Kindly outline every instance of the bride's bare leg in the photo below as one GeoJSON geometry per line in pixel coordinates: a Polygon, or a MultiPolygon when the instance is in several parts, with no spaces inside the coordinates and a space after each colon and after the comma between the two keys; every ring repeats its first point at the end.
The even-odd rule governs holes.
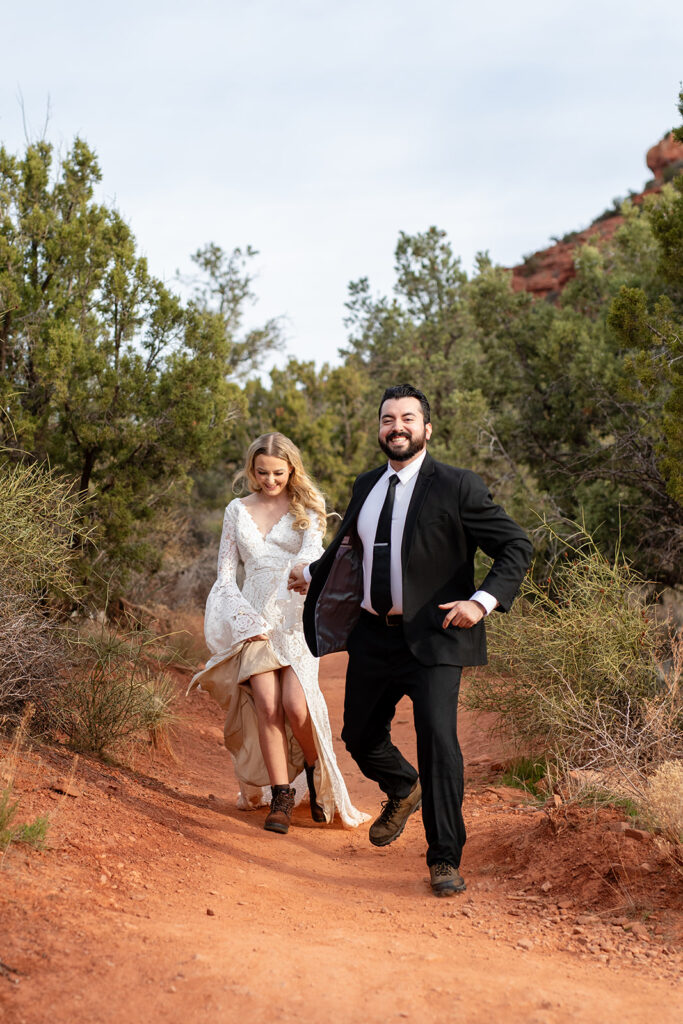
{"type": "Polygon", "coordinates": [[[287,666],[280,671],[281,680],[282,702],[284,712],[288,719],[293,733],[301,747],[307,764],[312,766],[318,758],[314,740],[311,720],[303,689],[296,674],[291,666],[287,666]]]}
{"type": "Polygon", "coordinates": [[[259,738],[261,749],[271,785],[288,786],[289,782],[287,763],[287,749],[280,672],[266,672],[251,677],[250,681],[257,714],[259,738]]]}
{"type": "Polygon", "coordinates": [[[282,701],[284,710],[292,730],[302,749],[306,763],[305,768],[310,800],[311,813],[313,820],[320,823],[326,820],[324,808],[318,803],[314,777],[314,766],[318,757],[315,745],[311,719],[304,692],[299,679],[291,666],[281,669],[282,701]]]}

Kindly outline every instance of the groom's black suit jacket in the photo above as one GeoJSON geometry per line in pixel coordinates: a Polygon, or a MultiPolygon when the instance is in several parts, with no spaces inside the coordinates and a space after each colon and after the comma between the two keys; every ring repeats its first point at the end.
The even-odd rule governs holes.
{"type": "MultiPolygon", "coordinates": [[[[445,602],[470,599],[475,591],[474,558],[478,547],[494,561],[480,588],[497,598],[499,611],[508,611],[531,560],[532,546],[522,529],[493,501],[483,480],[476,473],[437,462],[427,454],[421,466],[407,513],[402,542],[403,605],[403,629],[406,643],[417,660],[423,664],[478,665],[486,663],[486,640],[483,620],[470,629],[441,626],[446,613],[437,606],[445,602]]],[[[311,565],[312,578],[304,608],[304,628],[308,646],[316,657],[345,648],[347,639],[359,616],[363,593],[362,548],[357,532],[358,513],[371,490],[386,469],[386,465],[360,475],[354,483],[351,500],[337,535],[319,560],[311,565]]]]}

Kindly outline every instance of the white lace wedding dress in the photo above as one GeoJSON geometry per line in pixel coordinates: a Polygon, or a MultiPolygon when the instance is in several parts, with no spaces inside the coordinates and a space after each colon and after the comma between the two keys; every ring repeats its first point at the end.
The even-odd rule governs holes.
{"type": "MultiPolygon", "coordinates": [[[[314,515],[307,531],[294,530],[292,513],[287,512],[264,536],[244,503],[236,498],[226,508],[218,559],[217,579],[207,599],[205,618],[205,637],[212,656],[205,669],[193,678],[190,687],[201,686],[203,676],[207,677],[231,657],[236,647],[252,636],[266,634],[281,665],[291,665],[301,683],[310,713],[318,759],[315,775],[317,798],[330,822],[336,808],[344,825],[355,828],[369,817],[354,807],[336,761],[326,703],[318,684],[318,661],[311,654],[305,642],[301,621],[302,599],[285,589],[290,568],[300,562],[308,563],[322,554],[322,532],[314,515]],[[243,586],[238,586],[238,571],[242,565],[244,574],[243,586]]],[[[249,745],[251,759],[260,758],[256,720],[249,691],[243,687],[235,699],[242,702],[238,711],[243,743],[249,745]]],[[[270,792],[267,787],[255,786],[248,780],[240,779],[239,808],[248,809],[270,802],[270,792]]],[[[303,755],[288,726],[290,777],[303,767],[303,755]]],[[[306,792],[306,777],[302,773],[292,780],[299,801],[306,792]]],[[[261,774],[268,778],[263,764],[261,774]]]]}

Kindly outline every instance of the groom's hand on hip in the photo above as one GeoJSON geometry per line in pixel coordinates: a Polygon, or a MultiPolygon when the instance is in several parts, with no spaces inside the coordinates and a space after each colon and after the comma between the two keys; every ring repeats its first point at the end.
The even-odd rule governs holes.
{"type": "Polygon", "coordinates": [[[469,600],[461,600],[438,605],[440,608],[448,611],[442,624],[444,629],[452,626],[465,629],[469,629],[485,617],[485,610],[481,604],[477,601],[469,600]]]}

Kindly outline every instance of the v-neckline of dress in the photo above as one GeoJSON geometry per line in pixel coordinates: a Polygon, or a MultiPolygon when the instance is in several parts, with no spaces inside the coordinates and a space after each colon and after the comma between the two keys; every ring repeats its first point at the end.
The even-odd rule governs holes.
{"type": "Polygon", "coordinates": [[[258,524],[248,509],[245,503],[242,499],[238,499],[241,506],[244,510],[255,529],[263,541],[265,542],[273,531],[289,514],[289,509],[275,522],[272,525],[264,535],[258,524]]]}

